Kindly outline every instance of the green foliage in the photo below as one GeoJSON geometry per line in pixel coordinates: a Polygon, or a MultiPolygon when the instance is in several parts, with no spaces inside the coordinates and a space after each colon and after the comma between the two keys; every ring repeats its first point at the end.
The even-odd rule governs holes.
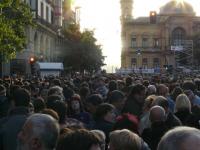
{"type": "Polygon", "coordinates": [[[33,25],[32,14],[29,6],[20,0],[2,0],[0,6],[1,11],[0,16],[0,52],[3,57],[3,61],[5,61],[13,58],[16,56],[16,52],[19,52],[23,50],[26,45],[25,27],[30,26],[28,25],[33,25]]]}
{"type": "Polygon", "coordinates": [[[64,32],[64,33],[68,40],[68,47],[64,53],[65,55],[64,63],[66,68],[70,67],[71,68],[75,71],[78,71],[83,72],[84,70],[87,71],[91,72],[99,70],[103,65],[104,57],[102,54],[102,50],[101,45],[96,44],[97,41],[95,37],[94,36],[94,32],[89,30],[86,30],[81,33],[78,26],[74,24],[72,24],[68,26],[68,27],[64,32]]]}

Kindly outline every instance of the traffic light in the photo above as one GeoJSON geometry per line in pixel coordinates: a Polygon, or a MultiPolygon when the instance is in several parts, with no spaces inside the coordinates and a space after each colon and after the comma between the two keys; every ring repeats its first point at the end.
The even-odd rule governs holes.
{"type": "Polygon", "coordinates": [[[34,64],[35,62],[35,58],[34,57],[30,57],[29,62],[31,63],[29,64],[34,64]]]}
{"type": "Polygon", "coordinates": [[[36,72],[35,63],[35,58],[34,57],[30,57],[29,61],[30,65],[31,73],[33,76],[36,72]]]}

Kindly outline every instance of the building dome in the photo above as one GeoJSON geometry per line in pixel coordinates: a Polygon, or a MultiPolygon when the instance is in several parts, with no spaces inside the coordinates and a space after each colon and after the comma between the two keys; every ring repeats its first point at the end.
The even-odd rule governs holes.
{"type": "Polygon", "coordinates": [[[179,2],[175,0],[173,0],[169,2],[162,7],[160,9],[160,15],[174,15],[178,14],[179,15],[195,15],[194,9],[193,9],[192,5],[184,1],[183,2],[179,2]]]}

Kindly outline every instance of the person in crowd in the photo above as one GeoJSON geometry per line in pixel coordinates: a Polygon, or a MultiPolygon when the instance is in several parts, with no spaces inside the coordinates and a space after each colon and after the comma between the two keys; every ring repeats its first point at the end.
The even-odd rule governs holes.
{"type": "Polygon", "coordinates": [[[65,99],[63,93],[63,88],[62,88],[59,86],[55,86],[51,87],[48,91],[48,96],[54,95],[58,95],[61,96],[62,100],[65,101],[65,99]]]}
{"type": "Polygon", "coordinates": [[[167,132],[162,138],[158,145],[158,149],[156,150],[195,150],[199,149],[200,145],[200,131],[198,129],[189,127],[177,127],[167,132]]]}
{"type": "Polygon", "coordinates": [[[55,101],[62,101],[62,97],[59,95],[51,95],[47,97],[46,104],[47,109],[48,108],[52,108],[54,105],[55,101]]]}
{"type": "Polygon", "coordinates": [[[59,117],[59,124],[61,129],[64,128],[84,128],[84,124],[76,119],[74,118],[70,118],[67,116],[68,110],[68,106],[65,102],[57,100],[58,101],[54,101],[52,106],[50,107],[46,107],[52,109],[56,112],[57,112],[57,113],[59,117]]]}
{"type": "Polygon", "coordinates": [[[82,86],[80,89],[79,93],[83,104],[87,103],[86,102],[86,100],[90,95],[90,91],[89,87],[85,86],[82,86]]]}
{"type": "Polygon", "coordinates": [[[86,108],[86,112],[87,110],[90,114],[91,112],[91,115],[94,115],[98,106],[103,103],[103,99],[101,95],[97,94],[93,94],[89,96],[86,100],[85,106],[86,108]]]}
{"type": "Polygon", "coordinates": [[[43,101],[46,101],[48,96],[48,89],[46,88],[42,88],[41,90],[40,88],[39,96],[45,100],[43,101]]]}
{"type": "Polygon", "coordinates": [[[20,131],[24,123],[30,114],[29,103],[30,105],[30,98],[31,100],[30,94],[27,90],[20,88],[14,91],[13,98],[14,108],[11,109],[6,117],[1,119],[0,122],[0,149],[5,150],[15,150],[17,146],[17,135],[20,131]]]}
{"type": "Polygon", "coordinates": [[[45,109],[46,106],[43,98],[39,97],[40,98],[36,98],[33,102],[34,110],[35,113],[39,113],[40,112],[44,109],[45,109]]]}
{"type": "Polygon", "coordinates": [[[119,116],[120,115],[125,103],[125,96],[121,91],[115,90],[111,92],[110,95],[109,100],[108,98],[109,103],[113,105],[114,107],[115,105],[115,110],[116,116],[119,116]]]}
{"type": "Polygon", "coordinates": [[[180,94],[176,99],[175,110],[175,114],[181,121],[183,125],[199,128],[199,121],[198,123],[199,118],[200,117],[198,117],[192,113],[191,108],[191,104],[189,98],[184,94],[180,94]]]}
{"type": "Polygon", "coordinates": [[[73,150],[101,150],[100,145],[101,145],[101,141],[100,140],[96,134],[90,131],[83,129],[81,130],[75,130],[71,132],[69,132],[63,135],[58,142],[56,150],[68,150],[66,149],[73,150]]]}
{"type": "Polygon", "coordinates": [[[116,121],[113,127],[113,130],[118,130],[127,129],[139,135],[138,129],[139,127],[139,121],[137,117],[131,114],[127,113],[123,114],[117,117],[116,120],[116,121]]]}
{"type": "Polygon", "coordinates": [[[28,118],[23,127],[21,131],[19,132],[18,137],[18,141],[17,150],[54,150],[56,146],[59,134],[59,126],[57,121],[52,117],[48,115],[44,114],[34,114],[28,118]]]}
{"type": "Polygon", "coordinates": [[[150,125],[149,114],[150,110],[152,106],[153,101],[158,97],[155,95],[149,95],[145,100],[143,108],[143,112],[140,119],[139,124],[139,133],[141,134],[145,128],[149,128],[151,124],[150,125]]]}
{"type": "Polygon", "coordinates": [[[169,88],[164,84],[159,84],[157,88],[157,92],[158,96],[162,96],[166,98],[169,104],[169,109],[173,114],[174,110],[175,103],[170,97],[169,92],[169,88]]]}
{"type": "Polygon", "coordinates": [[[200,78],[196,78],[195,77],[194,82],[196,88],[196,92],[197,96],[199,96],[200,98],[200,78]]]}
{"type": "Polygon", "coordinates": [[[6,95],[6,87],[2,85],[0,85],[0,118],[2,118],[6,116],[10,107],[11,107],[11,104],[9,100],[6,95]]]}
{"type": "Polygon", "coordinates": [[[123,91],[123,90],[125,87],[125,82],[122,80],[117,80],[118,90],[123,91]]]}
{"type": "Polygon", "coordinates": [[[128,97],[127,98],[126,103],[125,101],[125,105],[122,111],[124,113],[130,113],[137,116],[138,117],[140,117],[142,114],[142,109],[144,104],[145,98],[145,94],[146,96],[145,91],[146,93],[145,89],[146,90],[144,86],[140,84],[137,84],[133,86],[128,97]]]}
{"type": "Polygon", "coordinates": [[[183,94],[183,91],[181,87],[178,86],[174,88],[171,94],[171,96],[170,96],[173,101],[176,101],[176,99],[179,94],[183,94]]]}
{"type": "Polygon", "coordinates": [[[107,101],[105,102],[108,102],[111,92],[115,90],[118,90],[118,86],[117,81],[113,80],[111,80],[108,84],[108,88],[107,101]]]}
{"type": "Polygon", "coordinates": [[[75,93],[73,89],[73,88],[70,87],[65,85],[63,88],[63,92],[65,99],[66,102],[69,102],[71,98],[74,94],[75,93]]]}
{"type": "Polygon", "coordinates": [[[165,124],[166,124],[169,129],[174,128],[174,127],[182,125],[181,121],[169,110],[169,104],[166,98],[162,96],[158,96],[152,104],[152,106],[158,105],[159,106],[163,107],[165,111],[167,117],[166,118],[165,124]]]}
{"type": "Polygon", "coordinates": [[[183,89],[184,91],[191,90],[193,94],[192,99],[192,104],[195,105],[200,105],[200,98],[196,93],[196,89],[195,84],[191,81],[185,81],[183,84],[183,89]]]}
{"type": "Polygon", "coordinates": [[[150,85],[149,80],[145,80],[147,79],[143,80],[143,84],[147,89],[149,85],[150,85]]]}
{"type": "Polygon", "coordinates": [[[106,136],[106,141],[108,142],[109,133],[111,132],[116,119],[115,111],[114,113],[115,107],[112,105],[107,103],[103,103],[98,106],[94,117],[95,121],[94,129],[96,129],[100,130],[104,132],[106,136]]]}
{"type": "Polygon", "coordinates": [[[44,109],[40,112],[40,113],[49,115],[59,122],[59,117],[57,112],[52,109],[48,109],[46,108],[44,109]]]}
{"type": "Polygon", "coordinates": [[[69,102],[69,114],[70,112],[69,116],[72,118],[74,118],[80,121],[86,125],[89,125],[90,123],[90,119],[91,121],[89,113],[85,112],[83,106],[80,96],[78,94],[74,94],[76,95],[72,96],[71,100],[69,102]]]}
{"type": "Polygon", "coordinates": [[[116,130],[111,132],[110,135],[110,140],[108,150],[150,150],[147,144],[136,134],[126,129],[122,129],[124,130],[116,130]]]}
{"type": "Polygon", "coordinates": [[[143,134],[142,132],[142,137],[147,144],[148,144],[151,149],[152,150],[156,150],[157,148],[157,146],[161,138],[168,130],[167,125],[166,127],[165,122],[166,118],[165,111],[162,107],[158,106],[154,106],[150,109],[150,113],[149,118],[151,122],[151,124],[150,128],[148,128],[144,129],[143,134]]]}
{"type": "Polygon", "coordinates": [[[128,76],[125,80],[125,87],[121,90],[126,94],[124,95],[128,96],[131,89],[132,84],[133,86],[133,81],[132,77],[128,76]]]}
{"type": "Polygon", "coordinates": [[[53,81],[51,83],[51,87],[56,86],[62,87],[60,79],[53,79],[53,81]]]}
{"type": "Polygon", "coordinates": [[[97,81],[97,85],[96,92],[102,96],[104,100],[105,98],[106,100],[106,97],[108,93],[108,88],[106,86],[105,82],[103,78],[99,78],[97,81]]]}
{"type": "Polygon", "coordinates": [[[151,95],[155,95],[157,91],[157,90],[155,85],[149,85],[147,88],[147,93],[146,94],[147,96],[151,95]]]}
{"type": "Polygon", "coordinates": [[[105,132],[103,132],[99,130],[91,130],[91,132],[95,134],[97,137],[98,135],[98,137],[100,140],[100,146],[101,150],[105,150],[106,148],[106,137],[104,133],[105,132]]]}

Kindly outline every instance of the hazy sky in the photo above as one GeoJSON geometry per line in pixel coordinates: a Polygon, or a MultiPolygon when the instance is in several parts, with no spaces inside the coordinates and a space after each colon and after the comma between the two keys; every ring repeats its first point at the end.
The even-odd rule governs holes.
{"type": "MultiPolygon", "coordinates": [[[[117,67],[120,68],[121,58],[120,59],[121,51],[120,28],[120,0],[74,0],[74,5],[79,6],[81,7],[80,12],[81,26],[82,30],[84,28],[95,29],[95,36],[103,47],[103,53],[106,58],[105,63],[107,64],[106,68],[110,71],[115,70],[113,69],[117,67]]],[[[155,10],[159,13],[159,8],[165,4],[166,3],[170,1],[171,0],[134,0],[133,8],[133,15],[135,18],[139,16],[148,16],[150,11],[155,10]]],[[[193,5],[194,9],[197,13],[198,16],[200,13],[200,0],[184,0],[186,1],[193,5]]]]}

